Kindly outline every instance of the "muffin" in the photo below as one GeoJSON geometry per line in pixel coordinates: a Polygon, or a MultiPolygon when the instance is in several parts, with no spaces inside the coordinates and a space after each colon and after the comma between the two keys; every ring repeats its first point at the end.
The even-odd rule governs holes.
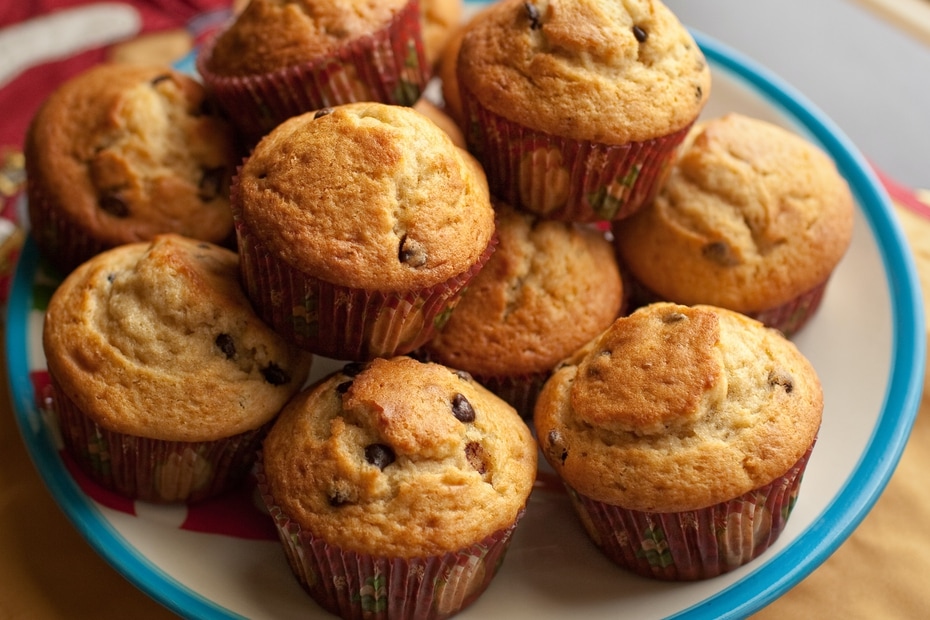
{"type": "Polygon", "coordinates": [[[732,113],[697,126],[656,200],[631,218],[613,224],[616,248],[640,303],[661,299],[687,305],[708,304],[729,308],[755,318],[792,336],[815,314],[830,277],[851,243],[854,221],[854,204],[850,189],[831,159],[814,145],[790,131],[758,119],[732,113]]]}
{"type": "Polygon", "coordinates": [[[655,303],[622,318],[555,372],[540,394],[533,420],[543,456],[564,482],[582,524],[596,545],[614,562],[640,575],[666,580],[695,580],[713,577],[746,564],[770,546],[781,533],[798,496],[800,482],[821,423],[823,396],[818,376],[807,359],[777,331],[743,315],[716,307],[655,303]]]}
{"type": "Polygon", "coordinates": [[[417,101],[432,72],[425,55],[422,36],[423,25],[419,0],[385,0],[377,3],[365,0],[337,3],[314,0],[283,2],[275,0],[253,0],[217,36],[201,48],[196,64],[206,86],[252,143],[288,117],[324,107],[358,101],[377,101],[392,104],[411,105],[417,101]]]}
{"type": "Polygon", "coordinates": [[[232,199],[245,286],[254,305],[267,322],[290,340],[315,353],[340,360],[364,360],[411,352],[431,337],[460,298],[462,290],[493,253],[495,238],[494,214],[484,174],[474,160],[429,119],[412,108],[371,102],[332,107],[291,118],[261,140],[234,180],[232,199]]]}
{"type": "Polygon", "coordinates": [[[672,12],[658,1],[610,2],[606,0],[502,0],[480,14],[466,29],[457,58],[456,70],[469,147],[486,169],[491,192],[510,203],[553,220],[607,221],[625,218],[654,196],[683,138],[703,108],[710,92],[710,70],[698,45],[672,12]]]}
{"type": "Polygon", "coordinates": [[[430,66],[435,66],[441,57],[444,49],[452,33],[457,30],[462,20],[464,9],[463,0],[420,0],[421,17],[423,21],[423,44],[425,57],[430,66]]]}
{"type": "Polygon", "coordinates": [[[300,389],[307,376],[313,357],[277,335],[256,316],[239,284],[237,255],[226,248],[176,235],[158,235],[153,241],[126,244],[99,254],[77,268],[57,287],[48,305],[43,334],[43,345],[54,395],[53,402],[65,447],[81,469],[96,482],[126,497],[154,502],[192,502],[216,495],[236,485],[249,472],[264,434],[287,400],[300,389]]]}
{"type": "Polygon", "coordinates": [[[24,146],[31,231],[40,252],[65,274],[104,249],[131,242],[148,241],[161,233],[174,233],[215,243],[230,242],[233,226],[228,197],[230,179],[238,162],[232,128],[212,112],[201,84],[169,67],[146,65],[102,64],[85,71],[59,87],[39,108],[27,132],[24,146]]]}
{"type": "Polygon", "coordinates": [[[611,244],[602,232],[592,227],[541,219],[534,215],[518,211],[504,203],[496,202],[498,246],[487,264],[472,282],[446,324],[422,349],[426,358],[470,373],[482,384],[510,403],[524,418],[531,418],[538,391],[556,365],[603,331],[620,315],[623,298],[622,283],[611,244]]]}
{"type": "Polygon", "coordinates": [[[258,480],[292,569],[301,584],[322,608],[346,618],[447,618],[469,605],[485,591],[501,564],[513,532],[523,513],[536,476],[537,446],[528,428],[512,408],[460,371],[406,357],[351,364],[296,396],[276,421],[263,445],[258,480]]]}

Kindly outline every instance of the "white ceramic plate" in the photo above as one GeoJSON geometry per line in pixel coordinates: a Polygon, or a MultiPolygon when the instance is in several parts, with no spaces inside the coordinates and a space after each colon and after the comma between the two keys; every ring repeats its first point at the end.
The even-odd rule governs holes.
{"type": "MultiPolygon", "coordinates": [[[[713,94],[704,115],[710,117],[733,111],[773,121],[799,132],[831,153],[852,188],[859,206],[852,245],[831,282],[819,314],[795,340],[817,369],[824,385],[826,403],[823,425],[796,507],[781,538],[764,555],[731,574],[697,583],[664,583],[633,576],[605,560],[586,539],[571,512],[566,496],[556,486],[538,485],[501,570],[485,594],[459,617],[466,618],[598,619],[603,618],[717,618],[746,616],[775,599],[813,570],[843,542],[870,509],[890,477],[904,447],[918,407],[924,374],[925,332],[916,272],[886,195],[858,151],[836,127],[798,93],[775,76],[718,43],[696,33],[714,72],[713,94]]],[[[226,529],[252,513],[247,494],[193,509],[154,506],[117,500],[75,480],[62,454],[52,418],[40,405],[45,360],[40,338],[45,302],[54,285],[31,243],[27,243],[16,273],[8,311],[7,354],[15,411],[25,444],[50,491],[76,527],[105,559],[137,586],[175,612],[189,618],[328,618],[299,586],[261,514],[237,530],[226,529]]]]}

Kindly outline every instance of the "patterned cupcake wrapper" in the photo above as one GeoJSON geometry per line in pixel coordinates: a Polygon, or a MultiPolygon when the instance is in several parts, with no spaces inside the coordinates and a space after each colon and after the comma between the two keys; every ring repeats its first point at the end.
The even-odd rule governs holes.
{"type": "Polygon", "coordinates": [[[52,375],[53,403],[64,445],[82,471],[101,486],[127,498],[157,503],[192,503],[219,495],[239,484],[251,470],[258,450],[269,425],[220,440],[199,442],[167,441],[125,434],[104,429],[86,415],[64,393],[52,375]]]}
{"type": "Polygon", "coordinates": [[[55,200],[44,191],[38,176],[29,176],[27,180],[27,191],[30,231],[42,256],[46,258],[62,275],[66,275],[87,260],[114,246],[94,238],[73,218],[68,215],[55,200]]]}
{"type": "Polygon", "coordinates": [[[428,341],[448,318],[468,284],[484,266],[497,246],[496,234],[474,264],[460,274],[433,286],[409,291],[376,291],[341,286],[308,275],[271,255],[260,241],[250,234],[234,206],[242,276],[245,290],[261,318],[280,334],[312,353],[336,359],[360,361],[405,354],[413,351],[428,341]]]}
{"type": "Polygon", "coordinates": [[[524,512],[519,513],[513,525],[493,533],[481,541],[457,551],[433,556],[406,558],[380,557],[346,550],[317,538],[286,516],[269,493],[260,460],[255,472],[259,490],[273,519],[291,569],[301,585],[322,608],[345,619],[370,620],[438,620],[451,617],[477,600],[488,587],[502,564],[516,527],[524,512]]]}
{"type": "Polygon", "coordinates": [[[422,39],[419,0],[411,0],[385,27],[378,31],[348,42],[324,57],[264,74],[244,76],[220,76],[208,70],[215,38],[204,47],[196,62],[197,68],[206,86],[247,140],[255,141],[286,119],[305,112],[356,101],[377,101],[390,104],[413,105],[419,98],[431,75],[431,68],[425,57],[422,39]]]}
{"type": "Polygon", "coordinates": [[[751,491],[737,498],[702,509],[671,513],[655,513],[624,509],[588,498],[566,486],[574,507],[590,537],[606,556],[617,564],[642,576],[670,581],[690,581],[710,578],[732,571],[757,557],[775,542],[783,530],[797,499],[802,479],[813,447],[813,442],[802,458],[785,474],[767,485],[751,491]]]}
{"type": "Polygon", "coordinates": [[[584,222],[616,221],[628,217],[654,198],[677,155],[678,148],[692,124],[671,134],[646,141],[615,145],[562,138],[522,126],[494,113],[483,106],[461,85],[463,111],[467,118],[466,137],[469,147],[484,167],[493,194],[518,207],[548,219],[584,222]]]}
{"type": "Polygon", "coordinates": [[[758,312],[748,313],[750,317],[781,331],[785,336],[790,338],[799,332],[819,310],[829,279],[828,279],[808,291],[785,303],[774,308],[758,312]]]}
{"type": "MultiPolygon", "coordinates": [[[[742,312],[747,316],[782,332],[785,337],[790,338],[797,334],[816,314],[819,309],[830,278],[826,280],[783,304],[764,310],[752,312],[742,312]]],[[[626,269],[622,269],[625,290],[629,295],[630,310],[659,301],[671,301],[647,288],[626,269]]]]}

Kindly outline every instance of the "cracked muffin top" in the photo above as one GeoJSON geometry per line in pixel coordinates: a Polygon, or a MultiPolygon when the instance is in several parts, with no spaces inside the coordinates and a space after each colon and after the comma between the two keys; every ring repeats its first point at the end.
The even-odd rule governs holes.
{"type": "Polygon", "coordinates": [[[46,315],[43,340],[49,371],[76,406],[103,428],[121,433],[169,441],[210,441],[257,429],[274,418],[307,378],[313,356],[292,346],[258,318],[239,285],[238,256],[225,248],[175,235],[159,235],[154,241],[123,245],[93,257],[70,274],[53,294],[46,315]]]}
{"type": "Polygon", "coordinates": [[[698,509],[738,497],[785,474],[812,446],[820,426],[823,407],[822,387],[814,368],[798,349],[778,332],[735,312],[715,307],[655,303],[617,320],[608,330],[560,366],[544,387],[536,407],[534,422],[542,454],[571,488],[590,498],[629,509],[651,512],[675,512],[698,509]]]}
{"type": "Polygon", "coordinates": [[[92,68],[65,83],[46,100],[33,119],[26,138],[25,151],[30,186],[58,208],[88,234],[107,245],[151,240],[158,233],[173,233],[214,242],[224,242],[232,236],[233,228],[228,196],[230,179],[238,162],[231,128],[224,120],[212,114],[203,87],[193,79],[168,67],[121,64],[103,64],[92,68]]]}
{"type": "Polygon", "coordinates": [[[496,200],[498,244],[489,261],[470,284],[451,316],[436,336],[423,347],[431,359],[479,376],[516,376],[547,372],[610,325],[619,315],[623,299],[622,281],[611,244],[600,229],[565,222],[543,220],[496,200]]]}
{"type": "Polygon", "coordinates": [[[290,118],[263,138],[240,170],[233,193],[234,213],[267,251],[297,270],[330,283],[362,289],[392,291],[431,287],[467,271],[484,255],[494,235],[494,216],[484,171],[466,151],[455,146],[447,134],[424,115],[410,108],[379,103],[352,103],[290,118]]]}
{"type": "Polygon", "coordinates": [[[655,201],[627,220],[614,225],[618,254],[636,279],[661,298],[685,304],[707,303],[747,313],[781,305],[823,283],[836,268],[852,240],[855,208],[851,191],[830,157],[800,136],[769,122],[733,113],[698,124],[686,140],[680,156],[655,201]]]}
{"type": "Polygon", "coordinates": [[[683,129],[696,119],[710,94],[710,70],[698,46],[684,26],[666,6],[656,0],[503,0],[480,14],[470,24],[462,39],[457,66],[460,88],[466,89],[491,111],[521,125],[563,137],[614,144],[647,140],[683,129]]]}
{"type": "Polygon", "coordinates": [[[461,371],[404,357],[351,364],[293,398],[272,428],[262,447],[265,482],[273,503],[307,532],[343,549],[380,556],[419,557],[457,551],[515,523],[526,503],[536,477],[537,447],[529,429],[512,408],[461,371]]]}

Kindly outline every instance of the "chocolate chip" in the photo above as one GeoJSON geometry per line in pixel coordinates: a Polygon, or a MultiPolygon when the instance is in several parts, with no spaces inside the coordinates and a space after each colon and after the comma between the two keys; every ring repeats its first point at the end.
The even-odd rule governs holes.
{"type": "Polygon", "coordinates": [[[473,381],[472,375],[466,371],[457,369],[453,372],[458,378],[464,381],[469,382],[473,381]]]}
{"type": "Polygon", "coordinates": [[[723,241],[714,241],[703,246],[701,252],[704,257],[723,266],[732,266],[739,263],[738,259],[734,256],[728,244],[723,241]]]}
{"type": "Polygon", "coordinates": [[[107,279],[106,277],[108,283],[112,283],[115,281],[116,275],[115,273],[111,273],[107,275],[107,279]]]}
{"type": "Polygon", "coordinates": [[[227,359],[233,359],[236,354],[236,347],[233,339],[229,334],[221,333],[216,336],[215,341],[216,346],[223,352],[227,359]]]}
{"type": "Polygon", "coordinates": [[[663,315],[661,319],[663,323],[669,324],[681,322],[687,318],[685,315],[679,312],[671,312],[663,315]]]}
{"type": "Polygon", "coordinates": [[[163,81],[170,80],[172,76],[166,73],[167,74],[161,74],[155,77],[150,80],[150,83],[153,87],[163,81]]]}
{"type": "Polygon", "coordinates": [[[702,88],[699,84],[696,88],[696,97],[698,100],[702,99],[703,95],[703,90],[702,88]]]}
{"type": "Polygon", "coordinates": [[[313,118],[318,119],[322,117],[331,114],[334,108],[328,107],[316,111],[313,118]]]}
{"type": "Polygon", "coordinates": [[[465,454],[468,462],[478,473],[483,475],[487,472],[487,468],[483,446],[477,442],[469,442],[465,447],[465,454]]]}
{"type": "Polygon", "coordinates": [[[115,194],[105,194],[99,198],[98,204],[103,211],[117,218],[124,218],[128,217],[130,213],[129,208],[125,201],[122,198],[115,194]]]}
{"type": "Polygon", "coordinates": [[[548,446],[547,452],[559,459],[563,466],[568,455],[567,449],[563,444],[563,439],[561,433],[557,430],[552,430],[547,434],[548,446]]]}
{"type": "Polygon", "coordinates": [[[215,199],[220,193],[226,178],[226,168],[221,166],[219,167],[207,168],[203,169],[201,179],[198,186],[198,196],[201,200],[206,201],[215,199]]]}
{"type": "Polygon", "coordinates": [[[779,386],[783,387],[786,393],[791,393],[793,390],[793,380],[790,374],[783,370],[773,370],[769,373],[768,382],[772,387],[779,386]]]}
{"type": "Polygon", "coordinates": [[[349,377],[354,377],[361,373],[365,368],[365,364],[361,362],[349,362],[342,367],[341,373],[349,377]]]}
{"type": "Polygon", "coordinates": [[[389,465],[395,461],[396,457],[394,452],[389,446],[382,444],[371,444],[365,448],[365,457],[368,463],[376,466],[383,471],[389,465]]]}
{"type": "Polygon", "coordinates": [[[351,386],[353,382],[351,381],[345,381],[340,383],[336,387],[336,392],[340,394],[344,394],[348,391],[351,386]]]}
{"type": "Polygon", "coordinates": [[[452,401],[452,413],[458,420],[464,423],[470,423],[475,421],[475,412],[471,404],[463,394],[457,393],[452,401]]]}
{"type": "Polygon", "coordinates": [[[529,2],[524,2],[524,7],[530,22],[530,26],[532,30],[537,30],[541,28],[540,15],[538,8],[533,4],[529,2]]]}
{"type": "Polygon", "coordinates": [[[290,377],[285,371],[275,364],[271,363],[260,371],[267,382],[275,386],[284,385],[290,382],[290,377]]]}
{"type": "Polygon", "coordinates": [[[643,43],[647,40],[648,36],[646,32],[638,25],[634,25],[632,29],[634,36],[639,43],[643,43]]]}
{"type": "Polygon", "coordinates": [[[408,238],[406,235],[401,238],[398,256],[400,262],[414,268],[423,266],[427,261],[427,254],[425,249],[422,244],[415,240],[408,238]]]}

